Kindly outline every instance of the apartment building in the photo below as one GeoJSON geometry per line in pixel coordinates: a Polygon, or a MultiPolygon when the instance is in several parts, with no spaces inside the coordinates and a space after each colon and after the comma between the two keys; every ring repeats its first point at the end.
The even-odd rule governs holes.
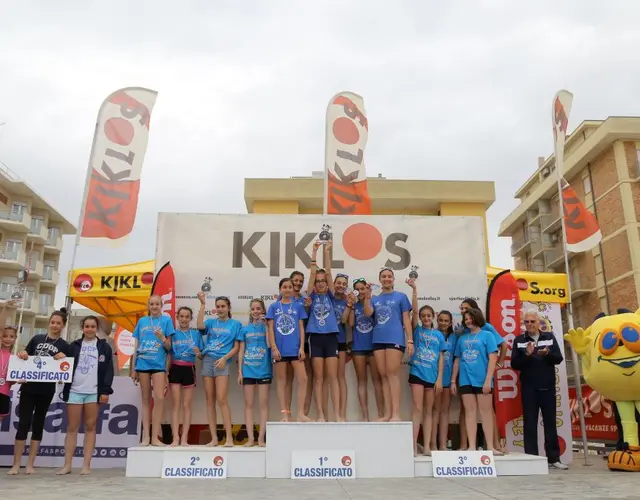
{"type": "MultiPolygon", "coordinates": [[[[49,316],[53,312],[56,287],[60,283],[59,264],[63,245],[61,236],[75,234],[76,228],[53,207],[5,165],[0,161],[0,300],[4,301],[10,298],[19,282],[19,275],[22,270],[28,270],[28,279],[24,284],[21,331],[19,338],[19,345],[25,345],[33,334],[46,332],[49,316]]],[[[20,309],[8,320],[8,324],[18,324],[20,309]]]]}
{"type": "MultiPolygon", "coordinates": [[[[618,308],[638,309],[640,293],[640,117],[610,117],[603,121],[585,121],[568,137],[565,146],[565,177],[585,205],[597,218],[603,235],[602,243],[589,252],[570,255],[568,274],[572,289],[571,298],[574,322],[579,326],[587,327],[599,312],[614,312],[618,308]]],[[[553,155],[548,158],[538,158],[538,169],[514,194],[521,204],[504,219],[500,227],[499,236],[512,238],[511,252],[516,269],[540,272],[567,272],[565,265],[555,159],[553,155]]]]}

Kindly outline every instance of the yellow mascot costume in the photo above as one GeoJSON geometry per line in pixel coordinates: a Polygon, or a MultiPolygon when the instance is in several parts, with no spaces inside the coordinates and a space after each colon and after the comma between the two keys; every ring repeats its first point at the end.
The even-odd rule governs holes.
{"type": "Polygon", "coordinates": [[[586,331],[580,328],[570,331],[564,336],[581,358],[583,374],[588,385],[605,397],[615,402],[621,419],[625,444],[624,449],[613,452],[609,455],[607,467],[611,470],[640,472],[640,452],[638,426],[635,417],[636,408],[640,411],[640,309],[634,313],[618,309],[618,314],[610,316],[601,315],[586,331]]]}

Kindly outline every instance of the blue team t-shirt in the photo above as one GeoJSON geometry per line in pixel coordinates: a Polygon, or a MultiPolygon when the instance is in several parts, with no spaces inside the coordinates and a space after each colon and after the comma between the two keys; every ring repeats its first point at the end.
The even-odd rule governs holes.
{"type": "Polygon", "coordinates": [[[426,328],[420,325],[415,328],[413,335],[414,347],[414,353],[410,361],[410,373],[425,382],[435,384],[439,375],[438,370],[438,366],[441,353],[445,352],[447,348],[445,338],[439,330],[426,328]]]}
{"type": "Polygon", "coordinates": [[[346,298],[340,299],[335,298],[334,301],[334,309],[337,323],[338,327],[338,343],[347,343],[347,339],[346,326],[342,321],[342,316],[347,306],[347,302],[346,298]]]}
{"type": "MultiPolygon", "coordinates": [[[[494,335],[489,331],[481,329],[478,333],[464,333],[458,338],[455,350],[455,357],[460,358],[459,367],[459,386],[464,386],[483,387],[486,377],[488,369],[488,358],[491,353],[496,353],[498,349],[494,335]]],[[[493,378],[490,385],[493,387],[493,378]]]]}
{"type": "Polygon", "coordinates": [[[364,352],[373,350],[373,337],[372,333],[374,328],[374,322],[373,317],[367,317],[364,313],[364,304],[358,301],[354,306],[354,322],[352,346],[352,352],[364,352]]]}
{"type": "Polygon", "coordinates": [[[265,318],[273,321],[273,328],[276,346],[283,357],[297,357],[300,349],[300,320],[304,321],[307,317],[304,306],[295,301],[285,304],[280,301],[277,301],[270,305],[265,318]]]}
{"type": "Polygon", "coordinates": [[[135,370],[166,370],[166,360],[167,352],[163,345],[153,332],[156,327],[160,327],[165,337],[171,337],[175,331],[172,319],[165,315],[153,318],[149,316],[142,317],[137,323],[132,336],[138,341],[135,366],[135,370]]]}
{"type": "Polygon", "coordinates": [[[242,367],[242,374],[244,378],[264,379],[268,379],[272,378],[272,373],[271,352],[268,346],[266,324],[263,322],[254,322],[242,327],[238,340],[245,344],[242,367]]]}
{"type": "Polygon", "coordinates": [[[403,313],[412,311],[412,307],[408,297],[403,293],[396,291],[392,291],[394,292],[381,294],[372,298],[371,303],[374,310],[374,316],[375,326],[373,332],[373,344],[393,344],[401,346],[405,346],[405,340],[403,318],[403,313]]]}
{"type": "Polygon", "coordinates": [[[442,379],[443,387],[449,387],[451,383],[452,376],[452,372],[455,349],[458,338],[459,337],[455,334],[452,333],[446,336],[446,345],[447,349],[443,354],[444,358],[443,369],[443,375],[442,379]]]}
{"type": "Polygon", "coordinates": [[[202,335],[197,329],[189,328],[188,330],[184,331],[178,328],[172,338],[172,348],[171,350],[173,361],[177,361],[185,363],[195,363],[196,357],[194,351],[194,347],[196,347],[202,352],[204,347],[202,335]]]}
{"type": "Polygon", "coordinates": [[[312,300],[309,310],[309,320],[306,329],[307,333],[322,334],[335,334],[339,332],[338,322],[336,321],[335,302],[334,296],[329,292],[322,294],[314,293],[309,296],[312,300]]]}
{"type": "Polygon", "coordinates": [[[205,320],[204,327],[205,342],[204,354],[207,356],[217,360],[227,355],[233,349],[234,345],[238,338],[242,325],[239,321],[230,318],[224,321],[217,318],[213,318],[205,320]]]}

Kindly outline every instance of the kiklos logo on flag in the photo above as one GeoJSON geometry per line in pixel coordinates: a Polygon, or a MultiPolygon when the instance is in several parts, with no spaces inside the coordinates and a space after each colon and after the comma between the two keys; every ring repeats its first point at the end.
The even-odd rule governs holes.
{"type": "Polygon", "coordinates": [[[364,152],[368,137],[368,123],[362,97],[350,92],[341,92],[332,98],[327,109],[326,124],[325,179],[325,213],[343,215],[371,215],[371,201],[368,193],[366,173],[364,159],[364,152]]]}
{"type": "Polygon", "coordinates": [[[597,220],[593,214],[587,210],[567,181],[563,178],[564,166],[564,147],[566,138],[568,122],[574,96],[566,90],[561,90],[555,96],[552,109],[552,118],[554,138],[554,149],[558,179],[558,186],[562,196],[562,212],[564,221],[566,250],[576,253],[585,252],[597,245],[603,238],[597,220]]]}

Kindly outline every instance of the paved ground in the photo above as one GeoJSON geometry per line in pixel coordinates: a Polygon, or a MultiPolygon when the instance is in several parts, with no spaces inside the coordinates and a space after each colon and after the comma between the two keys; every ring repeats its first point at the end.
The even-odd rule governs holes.
{"type": "Polygon", "coordinates": [[[94,500],[138,500],[151,497],[155,500],[187,498],[195,499],[216,497],[231,500],[251,498],[263,500],[315,499],[330,500],[346,499],[359,500],[375,499],[396,500],[439,498],[472,500],[479,499],[491,499],[510,500],[538,498],[543,500],[578,498],[609,499],[639,499],[637,489],[640,482],[640,474],[607,472],[603,459],[590,456],[592,467],[583,467],[581,458],[577,457],[569,472],[553,471],[549,476],[527,477],[509,477],[494,479],[465,479],[449,480],[422,478],[401,480],[305,481],[242,479],[230,479],[218,481],[194,480],[126,479],[123,470],[95,470],[89,477],[81,477],[77,472],[67,477],[55,476],[52,469],[40,469],[35,476],[6,477],[0,468],[0,489],[3,498],[26,500],[58,500],[74,498],[90,498],[94,500]]]}

